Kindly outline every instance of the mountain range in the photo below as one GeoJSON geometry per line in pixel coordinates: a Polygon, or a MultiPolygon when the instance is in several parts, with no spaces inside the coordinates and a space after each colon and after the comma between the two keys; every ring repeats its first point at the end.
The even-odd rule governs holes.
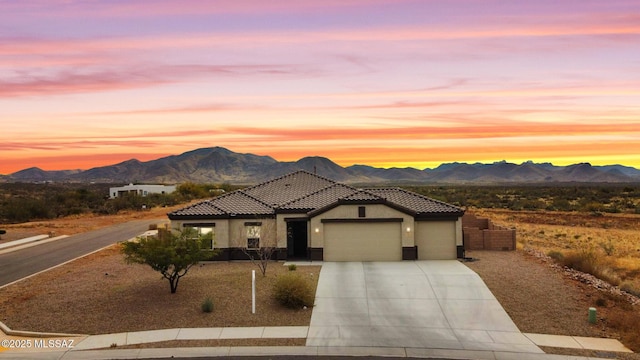
{"type": "Polygon", "coordinates": [[[114,183],[159,183],[170,184],[186,182],[209,183],[229,182],[235,184],[253,184],[301,169],[341,182],[375,184],[388,183],[437,184],[489,184],[512,183],[567,183],[571,182],[594,183],[627,183],[640,182],[640,169],[621,165],[593,166],[587,162],[566,166],[556,166],[550,163],[534,163],[530,161],[519,164],[502,161],[489,164],[477,163],[445,163],[434,169],[396,168],[378,168],[366,165],[355,165],[343,167],[326,158],[317,156],[305,157],[297,161],[285,162],[278,161],[269,156],[237,153],[221,147],[198,149],[145,162],[133,159],[113,165],[98,167],[86,170],[45,171],[36,167],[26,169],[7,175],[0,175],[0,182],[91,182],[114,183]]]}

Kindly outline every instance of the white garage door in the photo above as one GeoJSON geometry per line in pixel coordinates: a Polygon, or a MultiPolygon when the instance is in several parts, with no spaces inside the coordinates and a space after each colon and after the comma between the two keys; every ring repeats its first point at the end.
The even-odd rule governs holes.
{"type": "Polygon", "coordinates": [[[397,261],[402,260],[401,223],[397,222],[386,222],[382,223],[324,223],[324,244],[323,257],[324,261],[397,261]]]}
{"type": "Polygon", "coordinates": [[[418,260],[453,260],[457,259],[455,221],[423,221],[416,223],[416,244],[418,248],[418,260]]]}

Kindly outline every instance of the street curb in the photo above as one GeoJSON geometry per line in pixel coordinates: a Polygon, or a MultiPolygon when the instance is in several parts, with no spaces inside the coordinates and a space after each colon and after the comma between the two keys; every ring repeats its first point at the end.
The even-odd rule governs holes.
{"type": "Polygon", "coordinates": [[[9,336],[30,337],[44,338],[47,337],[84,337],[89,336],[84,334],[73,334],[57,333],[53,333],[35,332],[29,331],[13,330],[0,321],[0,330],[5,334],[9,336]]]}

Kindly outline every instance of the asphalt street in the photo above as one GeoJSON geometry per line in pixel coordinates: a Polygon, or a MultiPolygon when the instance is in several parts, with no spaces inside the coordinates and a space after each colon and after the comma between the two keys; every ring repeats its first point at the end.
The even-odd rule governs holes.
{"type": "Polygon", "coordinates": [[[151,220],[139,220],[123,223],[105,228],[71,236],[67,238],[38,245],[0,255],[0,287],[15,281],[87,254],[115,243],[128,240],[145,232],[150,224],[157,223],[158,219],[151,220]]]}

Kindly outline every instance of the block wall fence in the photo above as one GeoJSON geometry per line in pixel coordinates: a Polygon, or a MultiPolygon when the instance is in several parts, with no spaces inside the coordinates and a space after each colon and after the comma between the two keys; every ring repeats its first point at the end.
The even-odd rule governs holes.
{"type": "Polygon", "coordinates": [[[484,218],[479,218],[472,214],[466,214],[462,217],[463,237],[464,246],[465,250],[495,250],[508,251],[516,249],[516,230],[503,227],[493,224],[490,219],[484,218]]]}

